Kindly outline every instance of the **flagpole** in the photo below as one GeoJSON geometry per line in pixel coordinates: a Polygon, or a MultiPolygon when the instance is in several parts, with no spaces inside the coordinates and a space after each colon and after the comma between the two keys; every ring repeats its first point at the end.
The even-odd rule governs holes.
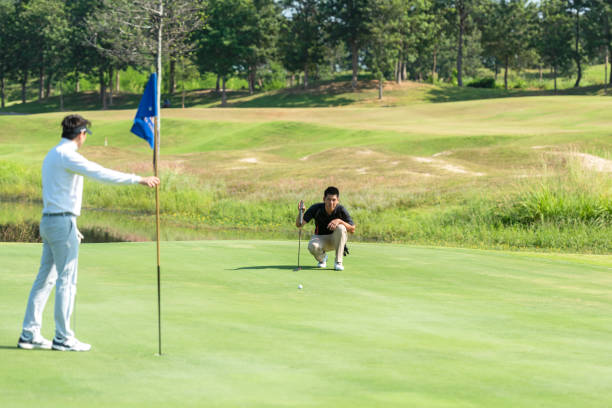
{"type": "MultiPolygon", "coordinates": [[[[161,121],[161,116],[160,112],[161,104],[162,68],[161,64],[162,52],[162,39],[163,5],[163,0],[159,0],[159,15],[158,40],[157,67],[157,83],[156,110],[157,114],[154,121],[155,134],[154,141],[154,172],[156,177],[159,177],[158,168],[158,164],[160,145],[161,121]]],[[[160,356],[162,355],[161,332],[161,284],[160,261],[160,209],[159,186],[157,184],[155,193],[156,199],[156,231],[157,253],[157,282],[158,304],[158,352],[160,356]]]]}
{"type": "MultiPolygon", "coordinates": [[[[156,229],[157,263],[157,285],[158,317],[158,354],[162,355],[161,336],[161,303],[160,260],[160,209],[159,186],[157,184],[155,188],[156,210],[156,229]]],[[[155,124],[154,153],[154,175],[159,178],[158,167],[159,147],[158,138],[159,140],[158,125],[158,117],[156,116],[154,120],[155,124]]]]}

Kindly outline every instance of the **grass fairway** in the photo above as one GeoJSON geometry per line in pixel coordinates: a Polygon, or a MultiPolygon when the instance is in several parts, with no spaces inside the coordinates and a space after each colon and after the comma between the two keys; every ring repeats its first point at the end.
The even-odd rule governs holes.
{"type": "MultiPolygon", "coordinates": [[[[86,244],[81,247],[79,289],[76,311],[77,336],[94,344],[91,353],[63,353],[47,351],[22,351],[15,348],[27,295],[37,267],[41,248],[39,244],[1,244],[0,307],[0,406],[7,408],[42,404],[46,407],[294,407],[395,407],[609,407],[612,396],[612,258],[608,256],[534,254],[354,243],[344,272],[311,269],[294,272],[297,243],[272,241],[165,242],[162,247],[164,356],[157,357],[154,243],[86,244]]],[[[44,336],[53,336],[52,298],[45,313],[44,336]]],[[[302,247],[303,265],[314,265],[302,247]]]]}

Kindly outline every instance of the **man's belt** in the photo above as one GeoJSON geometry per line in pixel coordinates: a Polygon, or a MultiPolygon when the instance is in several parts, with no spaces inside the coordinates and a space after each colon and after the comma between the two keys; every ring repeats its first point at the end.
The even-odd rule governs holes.
{"type": "Polygon", "coordinates": [[[75,217],[77,216],[73,213],[69,212],[63,212],[61,213],[44,213],[41,215],[46,216],[75,216],[75,217]]]}

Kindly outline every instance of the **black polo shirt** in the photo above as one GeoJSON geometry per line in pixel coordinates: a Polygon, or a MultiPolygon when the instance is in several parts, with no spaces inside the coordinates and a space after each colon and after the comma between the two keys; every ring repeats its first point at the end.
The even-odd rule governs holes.
{"type": "Polygon", "coordinates": [[[326,213],[324,202],[311,205],[304,214],[304,222],[308,222],[314,218],[316,227],[315,232],[316,235],[328,235],[334,233],[326,227],[334,219],[338,218],[346,222],[351,225],[355,225],[349,213],[342,205],[338,204],[330,216],[326,213]]]}

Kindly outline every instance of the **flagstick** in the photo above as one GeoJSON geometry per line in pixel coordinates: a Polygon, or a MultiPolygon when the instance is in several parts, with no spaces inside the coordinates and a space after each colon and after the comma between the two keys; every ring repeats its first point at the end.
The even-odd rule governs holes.
{"type": "MultiPolygon", "coordinates": [[[[155,116],[154,127],[155,131],[154,150],[154,172],[156,177],[159,177],[158,172],[158,163],[160,144],[161,113],[160,109],[162,82],[162,66],[161,62],[162,54],[162,43],[163,9],[163,0],[159,0],[159,12],[158,41],[157,64],[156,108],[157,115],[155,116]]],[[[159,184],[156,187],[156,222],[157,256],[157,278],[158,300],[158,352],[160,356],[162,355],[161,336],[161,298],[160,267],[160,225],[159,184]]]]}
{"type": "MultiPolygon", "coordinates": [[[[155,186],[156,210],[156,231],[157,253],[157,283],[158,305],[158,352],[160,356],[162,354],[161,341],[161,296],[160,273],[160,216],[159,193],[159,185],[155,186]]],[[[155,121],[154,156],[153,160],[154,170],[154,175],[158,178],[158,138],[157,117],[153,120],[155,121]]]]}

